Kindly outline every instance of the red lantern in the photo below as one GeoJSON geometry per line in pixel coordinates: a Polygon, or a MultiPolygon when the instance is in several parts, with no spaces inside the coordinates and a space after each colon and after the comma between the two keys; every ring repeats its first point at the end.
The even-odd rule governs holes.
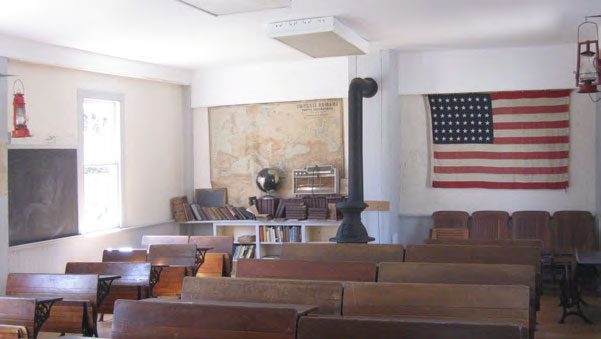
{"type": "Polygon", "coordinates": [[[576,74],[576,84],[579,88],[578,93],[593,93],[598,92],[597,86],[601,83],[599,81],[601,78],[601,61],[599,55],[599,48],[598,27],[596,23],[590,21],[586,21],[578,26],[578,62],[576,74]]]}
{"type": "Polygon", "coordinates": [[[18,92],[14,90],[15,84],[20,83],[22,88],[22,92],[24,92],[24,88],[23,84],[20,80],[16,80],[13,87],[14,93],[13,107],[14,109],[14,129],[12,132],[12,137],[14,138],[31,137],[30,133],[27,127],[27,123],[28,119],[26,113],[25,106],[24,93],[18,92]]]}

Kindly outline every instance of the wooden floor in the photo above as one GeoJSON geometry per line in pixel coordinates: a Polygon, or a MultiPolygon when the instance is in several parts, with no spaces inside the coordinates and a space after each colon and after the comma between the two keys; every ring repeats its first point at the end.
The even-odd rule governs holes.
{"type": "MultiPolygon", "coordinates": [[[[538,330],[535,335],[536,339],[590,339],[597,338],[601,339],[601,298],[585,297],[590,306],[582,308],[586,315],[593,321],[593,325],[585,324],[579,317],[569,316],[566,320],[565,324],[559,324],[558,321],[561,317],[562,312],[562,308],[557,305],[559,301],[558,297],[550,292],[541,297],[541,311],[537,313],[538,321],[538,330]]],[[[110,338],[112,320],[112,315],[105,315],[105,321],[99,324],[99,335],[103,338],[110,338]]],[[[59,336],[55,333],[41,333],[39,338],[47,338],[59,336]]]]}

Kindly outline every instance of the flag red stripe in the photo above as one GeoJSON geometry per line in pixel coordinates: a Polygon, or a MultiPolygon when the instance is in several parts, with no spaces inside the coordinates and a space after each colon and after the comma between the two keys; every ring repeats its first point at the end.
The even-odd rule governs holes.
{"type": "Polygon", "coordinates": [[[558,182],[534,182],[530,183],[518,182],[497,182],[475,181],[432,181],[432,187],[439,188],[477,188],[500,189],[563,189],[568,187],[568,181],[558,182]]]}
{"type": "Polygon", "coordinates": [[[551,106],[525,106],[507,107],[503,107],[493,108],[492,111],[493,115],[504,114],[520,114],[543,113],[564,113],[569,111],[569,105],[553,105],[551,106]]]}
{"type": "Polygon", "coordinates": [[[493,129],[532,129],[555,128],[565,128],[569,127],[569,120],[561,120],[557,121],[540,121],[518,122],[503,122],[493,123],[493,129]]]}
{"type": "Polygon", "coordinates": [[[527,175],[536,174],[561,174],[568,173],[568,166],[554,167],[499,167],[477,166],[435,166],[433,170],[436,173],[450,174],[459,173],[476,173],[499,174],[523,174],[527,175]]]}
{"type": "Polygon", "coordinates": [[[495,92],[490,94],[492,100],[507,99],[515,99],[538,98],[555,98],[564,97],[570,95],[572,89],[566,89],[562,90],[550,90],[528,91],[502,92],[495,92]]]}
{"type": "Polygon", "coordinates": [[[548,144],[569,143],[569,136],[549,136],[545,137],[494,137],[494,144],[548,144]]]}
{"type": "Polygon", "coordinates": [[[434,152],[434,158],[439,159],[566,159],[570,156],[568,151],[538,152],[491,152],[473,151],[471,152],[434,152]]]}

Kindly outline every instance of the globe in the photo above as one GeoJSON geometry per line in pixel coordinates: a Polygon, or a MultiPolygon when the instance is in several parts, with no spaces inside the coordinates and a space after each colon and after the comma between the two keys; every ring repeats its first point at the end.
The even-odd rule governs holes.
{"type": "Polygon", "coordinates": [[[256,178],[256,183],[258,188],[262,191],[267,193],[275,190],[279,182],[279,176],[276,170],[271,168],[263,168],[258,174],[256,178]]]}

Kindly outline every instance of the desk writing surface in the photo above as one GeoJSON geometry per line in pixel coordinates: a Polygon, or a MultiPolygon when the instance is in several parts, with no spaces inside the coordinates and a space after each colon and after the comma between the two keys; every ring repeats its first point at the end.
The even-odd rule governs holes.
{"type": "Polygon", "coordinates": [[[594,252],[575,253],[576,260],[578,264],[587,265],[601,265],[601,251],[592,251],[594,252]]]}
{"type": "Polygon", "coordinates": [[[266,308],[289,309],[293,309],[299,314],[305,314],[309,312],[314,311],[319,307],[312,305],[285,304],[269,303],[240,302],[234,301],[213,301],[197,300],[183,301],[179,299],[163,298],[150,298],[141,300],[141,302],[175,303],[203,305],[222,306],[247,307],[266,308]]]}

